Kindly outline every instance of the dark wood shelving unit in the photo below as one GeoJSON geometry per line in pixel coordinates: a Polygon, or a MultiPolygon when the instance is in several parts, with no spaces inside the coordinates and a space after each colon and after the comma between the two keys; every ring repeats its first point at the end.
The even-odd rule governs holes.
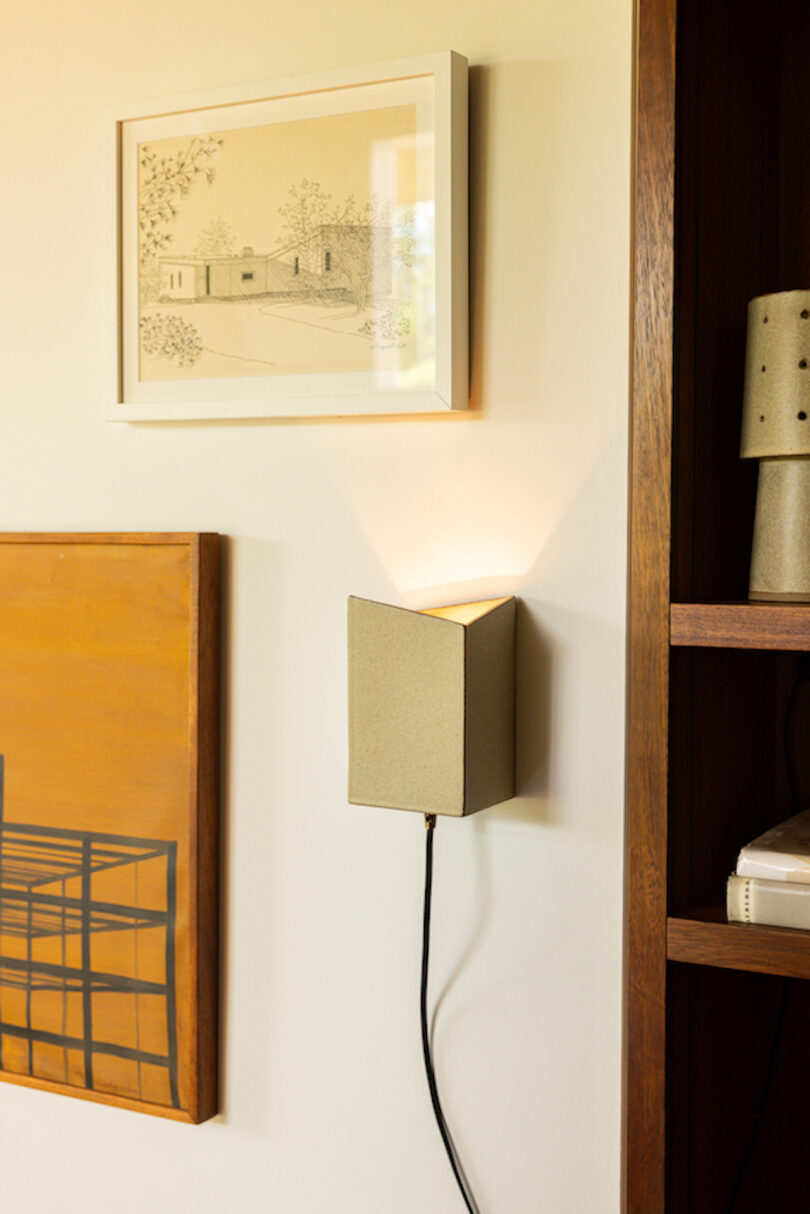
{"type": "Polygon", "coordinates": [[[638,0],[634,322],[629,565],[627,820],[626,845],[624,1214],[725,1214],[757,1121],[759,1128],[733,1214],[763,1214],[808,1206],[800,1161],[810,1131],[805,1044],[810,1017],[810,932],[725,922],[725,883],[742,845],[810,801],[810,683],[804,672],[810,645],[810,604],[748,602],[746,591],[758,467],[739,458],[747,302],[760,293],[810,286],[810,106],[806,62],[810,36],[810,5],[804,0],[711,0],[638,0]]]}
{"type": "Polygon", "coordinates": [[[777,927],[749,924],[727,923],[723,906],[718,906],[679,916],[668,917],[667,927],[667,954],[670,961],[804,979],[810,978],[810,932],[777,927]]]}
{"type": "Polygon", "coordinates": [[[672,646],[759,649],[790,651],[805,651],[810,649],[810,605],[773,603],[672,603],[670,611],[670,642],[672,646]]]}

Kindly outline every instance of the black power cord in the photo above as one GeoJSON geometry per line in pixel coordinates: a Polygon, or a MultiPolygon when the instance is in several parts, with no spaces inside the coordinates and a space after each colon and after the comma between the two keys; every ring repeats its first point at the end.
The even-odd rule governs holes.
{"type": "Polygon", "coordinates": [[[728,1208],[728,1214],[734,1214],[742,1187],[743,1181],[754,1154],[773,1081],[782,1041],[790,988],[788,979],[782,979],[781,990],[765,1078],[756,1111],[750,1136],[734,1184],[728,1208]]]}
{"type": "Polygon", "coordinates": [[[435,826],[435,814],[425,814],[426,836],[426,852],[422,958],[420,1003],[422,1043],[427,1080],[433,1109],[442,1140],[454,1175],[468,1211],[472,1214],[478,1214],[475,1204],[457,1158],[440,1103],[431,1054],[427,1010],[427,1001],[433,858],[433,841],[435,826]]]}

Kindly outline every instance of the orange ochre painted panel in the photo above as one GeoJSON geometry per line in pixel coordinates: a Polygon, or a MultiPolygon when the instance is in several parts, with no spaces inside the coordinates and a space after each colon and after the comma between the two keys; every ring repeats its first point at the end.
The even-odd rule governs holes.
{"type": "Polygon", "coordinates": [[[60,542],[0,543],[0,748],[4,771],[0,865],[0,1068],[15,1074],[182,1110],[189,1108],[192,1060],[191,1019],[195,996],[190,915],[194,877],[193,805],[196,792],[196,672],[192,545],[60,542]]]}

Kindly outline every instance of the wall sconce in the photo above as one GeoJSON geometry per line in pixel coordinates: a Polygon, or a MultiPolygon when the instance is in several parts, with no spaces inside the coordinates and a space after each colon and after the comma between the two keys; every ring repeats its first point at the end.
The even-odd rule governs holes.
{"type": "Polygon", "coordinates": [[[510,597],[415,611],[353,597],[348,600],[349,682],[349,802],[415,811],[425,815],[426,843],[420,1006],[422,1046],[431,1103],[448,1159],[468,1212],[476,1214],[477,1208],[442,1112],[431,1053],[428,1011],[428,977],[434,830],[437,814],[461,817],[513,797],[515,788],[515,599],[510,597]]]}
{"type": "Polygon", "coordinates": [[[514,792],[515,682],[515,599],[511,597],[416,611],[351,597],[348,604],[349,634],[349,802],[460,817],[511,798],[514,792]]]}
{"type": "Polygon", "coordinates": [[[749,591],[750,600],[810,601],[810,403],[810,290],[793,290],[755,297],[748,305],[748,319],[741,457],[760,459],[749,591]]]}

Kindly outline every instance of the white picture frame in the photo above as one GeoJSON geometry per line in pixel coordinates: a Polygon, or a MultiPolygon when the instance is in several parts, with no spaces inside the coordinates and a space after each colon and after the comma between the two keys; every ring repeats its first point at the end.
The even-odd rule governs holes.
{"type": "Polygon", "coordinates": [[[116,373],[107,420],[134,421],[434,413],[465,409],[468,403],[468,155],[467,61],[453,51],[409,59],[156,100],[115,112],[113,323],[116,373]]]}

